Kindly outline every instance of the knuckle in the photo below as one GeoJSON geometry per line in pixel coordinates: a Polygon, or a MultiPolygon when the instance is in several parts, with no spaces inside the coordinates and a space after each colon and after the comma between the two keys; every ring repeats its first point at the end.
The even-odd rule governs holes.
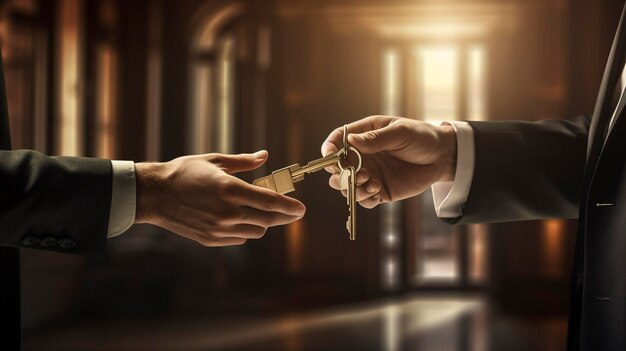
{"type": "Polygon", "coordinates": [[[398,121],[394,123],[394,127],[397,132],[398,132],[400,136],[405,137],[410,137],[412,136],[414,132],[414,128],[413,123],[410,122],[412,121],[402,120],[398,120],[398,121]]]}
{"type": "Polygon", "coordinates": [[[213,227],[219,227],[224,225],[225,219],[224,211],[222,210],[216,210],[211,217],[212,218],[206,222],[213,227]]]}
{"type": "Polygon", "coordinates": [[[235,212],[232,208],[225,207],[215,211],[210,222],[214,227],[222,227],[228,225],[236,219],[235,212]]]}
{"type": "Polygon", "coordinates": [[[224,159],[223,155],[215,153],[210,153],[206,155],[206,160],[212,163],[218,164],[223,163],[224,159]]]}
{"type": "Polygon", "coordinates": [[[210,224],[215,228],[219,228],[224,226],[228,224],[226,219],[222,216],[216,215],[214,219],[212,219],[210,224]]]}
{"type": "Polygon", "coordinates": [[[265,211],[272,211],[277,208],[278,202],[279,202],[276,196],[272,196],[265,200],[263,207],[265,211]]]}
{"type": "Polygon", "coordinates": [[[235,182],[234,182],[228,177],[224,177],[223,179],[218,182],[218,190],[221,196],[226,196],[231,193],[235,190],[236,186],[235,182]]]}
{"type": "Polygon", "coordinates": [[[380,134],[378,130],[373,130],[364,134],[364,139],[368,142],[373,142],[377,140],[380,136],[380,134]]]}

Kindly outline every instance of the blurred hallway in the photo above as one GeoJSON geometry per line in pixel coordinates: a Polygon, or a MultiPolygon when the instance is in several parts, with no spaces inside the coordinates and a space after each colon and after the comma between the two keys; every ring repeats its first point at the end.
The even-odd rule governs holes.
{"type": "MultiPolygon", "coordinates": [[[[51,155],[72,155],[138,161],[166,161],[185,154],[250,152],[266,148],[270,155],[267,165],[241,176],[247,182],[285,166],[319,158],[321,143],[332,129],[369,115],[390,114],[436,123],[455,120],[516,120],[567,119],[593,110],[604,67],[624,0],[47,0],[0,0],[0,39],[5,70],[13,148],[33,149],[51,155]]],[[[550,351],[563,350],[576,220],[549,220],[452,226],[436,218],[431,193],[367,210],[359,208],[359,239],[350,242],[345,234],[346,204],[322,172],[306,178],[291,195],[307,205],[306,217],[292,225],[270,229],[264,238],[241,247],[207,249],[152,225],[138,225],[108,242],[104,257],[82,257],[24,249],[21,254],[22,296],[22,331],[26,350],[385,350],[550,351]]]]}
{"type": "Polygon", "coordinates": [[[86,323],[53,328],[42,334],[25,339],[24,350],[108,350],[278,350],[293,351],[316,350],[387,350],[451,351],[520,350],[549,351],[562,350],[566,329],[565,318],[506,317],[496,311],[479,296],[445,296],[411,295],[404,297],[392,298],[321,309],[309,312],[271,316],[260,316],[254,313],[243,313],[239,315],[215,316],[200,320],[162,320],[156,319],[127,321],[119,323],[86,323]]]}

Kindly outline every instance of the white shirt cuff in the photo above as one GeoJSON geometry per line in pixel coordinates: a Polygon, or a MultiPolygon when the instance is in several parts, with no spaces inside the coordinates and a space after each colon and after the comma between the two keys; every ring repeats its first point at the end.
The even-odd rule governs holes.
{"type": "Polygon", "coordinates": [[[432,190],[435,209],[438,218],[456,218],[462,216],[463,212],[463,207],[467,200],[472,182],[475,162],[474,137],[473,128],[466,122],[460,122],[446,122],[452,125],[456,133],[457,143],[457,163],[454,181],[448,182],[440,182],[432,185],[432,190]]]}
{"type": "Polygon", "coordinates": [[[120,235],[130,228],[133,224],[135,219],[136,203],[136,190],[135,165],[133,161],[118,161],[112,160],[112,193],[108,232],[107,237],[110,238],[120,235]]]}

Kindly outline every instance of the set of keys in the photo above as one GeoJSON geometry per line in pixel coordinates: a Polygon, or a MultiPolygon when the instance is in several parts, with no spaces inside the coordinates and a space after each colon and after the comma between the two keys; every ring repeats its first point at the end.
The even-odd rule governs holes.
{"type": "Polygon", "coordinates": [[[330,166],[337,166],[340,170],[340,179],[341,189],[347,191],[347,202],[349,209],[349,215],[346,224],[346,228],[349,234],[350,240],[355,240],[356,236],[356,174],[361,169],[362,163],[362,159],[358,150],[350,145],[347,140],[348,132],[348,127],[344,125],[343,132],[343,148],[336,152],[316,160],[310,162],[303,166],[296,164],[274,171],[272,174],[258,179],[253,182],[254,185],[269,189],[282,194],[286,194],[295,190],[294,183],[304,180],[304,175],[316,172],[330,166]],[[355,168],[348,160],[348,156],[350,152],[354,153],[358,159],[358,164],[355,168]]]}

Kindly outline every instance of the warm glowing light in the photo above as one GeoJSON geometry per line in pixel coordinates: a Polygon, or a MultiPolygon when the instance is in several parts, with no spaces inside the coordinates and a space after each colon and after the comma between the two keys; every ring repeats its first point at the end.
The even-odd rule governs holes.
{"type": "Polygon", "coordinates": [[[98,157],[110,159],[115,157],[115,143],[114,134],[116,122],[116,103],[117,73],[117,57],[113,48],[108,45],[101,45],[97,51],[98,68],[97,77],[97,99],[96,103],[97,123],[96,136],[97,140],[96,147],[96,154],[98,157]]]}
{"type": "Polygon", "coordinates": [[[234,131],[233,108],[234,74],[233,70],[234,50],[234,44],[232,38],[227,38],[222,45],[219,58],[220,62],[219,67],[219,105],[218,126],[219,134],[218,139],[219,143],[218,147],[218,151],[222,153],[232,153],[234,148],[233,137],[234,131]]]}
{"type": "Polygon", "coordinates": [[[399,56],[397,50],[389,49],[383,53],[383,109],[383,113],[387,115],[399,115],[400,95],[400,83],[399,60],[399,56]]]}
{"type": "Polygon", "coordinates": [[[242,13],[244,9],[242,3],[233,3],[216,12],[212,12],[212,15],[210,19],[202,21],[202,28],[198,33],[194,41],[196,50],[204,51],[211,50],[216,45],[218,32],[221,28],[234,18],[242,13]]]}
{"type": "Polygon", "coordinates": [[[468,50],[467,85],[467,119],[472,120],[479,121],[487,119],[486,112],[486,58],[485,49],[481,46],[474,46],[468,50]]]}
{"type": "Polygon", "coordinates": [[[59,80],[58,95],[59,107],[58,114],[60,127],[57,134],[59,141],[58,153],[62,155],[76,156],[82,153],[82,141],[79,134],[82,129],[82,118],[81,90],[79,78],[81,70],[79,17],[81,3],[77,0],[62,0],[58,3],[60,8],[58,22],[60,27],[58,31],[59,50],[57,53],[59,65],[59,80]]]}
{"type": "Polygon", "coordinates": [[[196,34],[192,51],[198,57],[193,57],[192,68],[190,72],[193,95],[191,102],[192,123],[188,126],[188,132],[191,137],[188,146],[191,151],[198,153],[211,152],[234,153],[234,134],[235,130],[234,113],[235,63],[235,39],[229,35],[217,36],[228,20],[241,13],[242,9],[241,4],[234,4],[223,9],[209,19],[205,19],[203,25],[196,34]],[[206,53],[210,53],[211,58],[206,58],[206,53]]]}
{"type": "MultiPolygon", "coordinates": [[[[384,290],[393,290],[398,287],[400,282],[399,269],[397,269],[398,255],[394,248],[394,243],[399,240],[400,228],[399,222],[400,214],[400,203],[391,203],[381,205],[382,211],[380,229],[381,251],[381,257],[389,257],[386,261],[381,261],[381,284],[384,290]]],[[[400,59],[398,51],[392,48],[383,51],[382,66],[382,105],[383,113],[389,115],[397,115],[401,113],[400,108],[401,85],[400,72],[400,59]]]]}
{"type": "Polygon", "coordinates": [[[389,305],[384,311],[384,324],[384,328],[383,333],[385,348],[386,351],[394,351],[398,350],[401,342],[400,329],[400,325],[401,310],[395,305],[389,305]]]}
{"type": "Polygon", "coordinates": [[[469,259],[469,278],[474,283],[482,283],[486,278],[487,272],[487,244],[488,246],[487,237],[487,225],[483,224],[468,225],[469,259]]]}
{"type": "Polygon", "coordinates": [[[387,260],[386,267],[386,274],[389,278],[389,284],[392,285],[393,285],[395,274],[396,276],[396,264],[394,260],[390,258],[390,259],[387,260]]]}
{"type": "Polygon", "coordinates": [[[417,70],[419,86],[417,99],[422,109],[420,116],[426,120],[454,120],[458,119],[458,101],[459,83],[460,79],[458,71],[458,49],[454,46],[424,46],[417,49],[416,53],[418,70],[417,70]]]}
{"type": "Polygon", "coordinates": [[[381,350],[390,351],[399,350],[402,345],[402,335],[417,335],[456,321],[462,316],[475,313],[484,308],[484,304],[477,298],[447,297],[448,298],[422,296],[403,299],[392,302],[377,302],[348,307],[319,310],[312,313],[298,314],[276,319],[256,318],[249,322],[238,325],[236,332],[224,332],[224,328],[218,328],[207,326],[203,333],[194,333],[195,337],[181,338],[179,330],[171,336],[159,340],[171,340],[171,345],[158,345],[162,347],[167,347],[197,349],[233,349],[244,343],[250,344],[263,341],[273,337],[309,333],[322,330],[334,330],[382,322],[381,326],[384,340],[381,350]]]}
{"type": "Polygon", "coordinates": [[[393,247],[397,240],[396,237],[395,233],[391,233],[391,232],[387,234],[386,238],[386,242],[388,247],[393,247]]]}
{"type": "Polygon", "coordinates": [[[300,220],[292,223],[288,225],[287,230],[286,244],[287,248],[287,269],[289,273],[295,273],[299,272],[302,268],[303,246],[303,232],[305,229],[304,220],[300,220]]]}
{"type": "Polygon", "coordinates": [[[190,131],[192,144],[191,150],[195,153],[205,153],[213,151],[213,127],[214,123],[213,112],[213,100],[212,81],[213,73],[210,66],[205,64],[200,64],[194,68],[194,73],[192,78],[194,81],[194,103],[193,110],[194,114],[192,131],[190,131]]]}
{"type": "Polygon", "coordinates": [[[440,219],[435,218],[434,210],[431,196],[427,193],[421,199],[421,203],[423,211],[423,223],[417,235],[416,246],[417,244],[417,255],[415,263],[416,273],[415,278],[417,284],[455,284],[460,276],[459,271],[460,267],[459,260],[459,232],[458,228],[441,223],[440,219]]]}
{"type": "Polygon", "coordinates": [[[565,231],[565,222],[560,220],[548,220],[543,222],[543,230],[542,237],[544,265],[546,274],[551,277],[559,277],[564,273],[563,256],[563,243],[565,231]]]}
{"type": "Polygon", "coordinates": [[[391,37],[395,39],[404,37],[415,38],[424,37],[430,39],[446,39],[473,36],[475,37],[484,35],[488,29],[487,25],[483,23],[436,23],[408,24],[388,24],[382,25],[377,29],[381,35],[391,37]]]}
{"type": "Polygon", "coordinates": [[[420,277],[420,281],[441,282],[447,282],[454,281],[458,277],[457,270],[457,263],[454,257],[450,255],[455,253],[453,251],[445,255],[438,256],[431,253],[429,257],[425,257],[423,261],[421,261],[421,269],[422,273],[420,277]]]}

